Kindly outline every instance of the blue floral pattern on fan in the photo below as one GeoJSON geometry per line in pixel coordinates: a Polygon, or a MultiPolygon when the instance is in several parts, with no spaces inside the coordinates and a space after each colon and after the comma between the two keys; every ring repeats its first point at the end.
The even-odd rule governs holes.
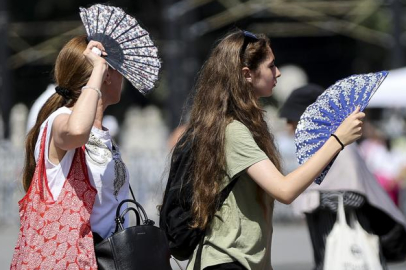
{"type": "MultiPolygon", "coordinates": [[[[303,164],[318,151],[336,130],[346,117],[350,115],[359,105],[362,112],[368,104],[371,98],[388,74],[387,70],[374,73],[354,75],[338,81],[322,93],[313,104],[307,107],[300,119],[295,134],[296,153],[299,164],[303,164]]],[[[328,172],[335,159],[335,157],[330,163],[315,180],[315,183],[320,184],[328,172]]]]}
{"type": "Polygon", "coordinates": [[[120,8],[106,5],[97,4],[87,8],[80,8],[80,16],[85,27],[88,36],[88,40],[94,40],[102,43],[108,55],[105,58],[109,65],[121,73],[137,89],[144,94],[148,93],[154,86],[158,78],[159,71],[161,67],[161,63],[158,55],[158,51],[150,37],[148,32],[141,27],[136,19],[128,15],[120,8]]]}

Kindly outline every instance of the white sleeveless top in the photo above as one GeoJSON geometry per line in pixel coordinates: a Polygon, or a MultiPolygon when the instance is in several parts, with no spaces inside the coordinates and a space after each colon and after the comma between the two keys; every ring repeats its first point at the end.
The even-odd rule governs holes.
{"type": "MultiPolygon", "coordinates": [[[[90,219],[92,231],[98,233],[101,237],[105,238],[111,235],[115,229],[115,215],[118,204],[123,200],[129,198],[129,178],[128,171],[121,159],[119,150],[113,142],[108,130],[102,130],[92,127],[91,134],[88,141],[85,146],[86,150],[86,161],[91,185],[97,189],[97,193],[90,219]],[[119,166],[115,165],[117,162],[119,166]],[[117,172],[115,170],[116,166],[117,172]]],[[[61,107],[49,116],[47,120],[41,125],[40,132],[35,147],[35,158],[37,162],[39,157],[40,143],[44,128],[48,121],[48,125],[46,138],[45,159],[45,164],[49,188],[55,201],[58,197],[69,172],[71,164],[73,160],[75,149],[67,151],[65,155],[59,164],[54,164],[50,161],[48,152],[53,122],[56,117],[61,114],[71,114],[71,110],[66,107],[61,107]]],[[[125,226],[128,227],[128,219],[126,219],[125,226]]]]}

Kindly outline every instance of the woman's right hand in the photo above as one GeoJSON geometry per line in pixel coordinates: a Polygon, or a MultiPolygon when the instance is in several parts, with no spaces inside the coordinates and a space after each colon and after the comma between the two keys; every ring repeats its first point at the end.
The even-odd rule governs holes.
{"type": "Polygon", "coordinates": [[[341,124],[337,129],[335,133],[334,133],[344,145],[348,145],[357,140],[362,136],[362,127],[363,121],[362,121],[365,116],[365,113],[361,112],[360,111],[360,107],[357,107],[354,112],[351,113],[341,124]]]}
{"type": "Polygon", "coordinates": [[[108,67],[108,65],[106,61],[102,56],[106,56],[107,54],[103,46],[100,42],[94,41],[93,40],[89,42],[83,54],[86,58],[92,65],[94,67],[96,67],[100,65],[103,66],[108,67]],[[101,52],[101,56],[91,50],[95,47],[98,48],[101,52]]]}

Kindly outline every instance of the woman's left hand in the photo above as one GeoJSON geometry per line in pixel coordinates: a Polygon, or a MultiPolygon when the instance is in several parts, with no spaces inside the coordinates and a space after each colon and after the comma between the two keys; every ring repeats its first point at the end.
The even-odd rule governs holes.
{"type": "Polygon", "coordinates": [[[363,118],[365,117],[365,113],[364,113],[360,111],[360,107],[357,107],[354,112],[351,113],[341,124],[337,129],[335,133],[335,134],[344,145],[348,145],[360,138],[362,135],[362,130],[363,118]]]}

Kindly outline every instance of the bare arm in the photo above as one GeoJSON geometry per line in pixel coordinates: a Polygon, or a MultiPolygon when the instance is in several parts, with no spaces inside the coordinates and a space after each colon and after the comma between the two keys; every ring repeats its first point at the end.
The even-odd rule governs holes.
{"type": "MultiPolygon", "coordinates": [[[[334,137],[330,137],[326,142],[314,155],[296,170],[285,176],[279,172],[270,160],[264,160],[253,165],[246,170],[251,178],[269,194],[277,200],[288,205],[307,188],[329,163],[340,151],[341,147],[334,137]]],[[[348,145],[358,139],[362,134],[362,118],[366,115],[357,108],[339,127],[335,133],[340,139],[344,145],[348,145]]]]}
{"type": "MultiPolygon", "coordinates": [[[[51,148],[53,141],[55,147],[65,151],[79,147],[85,144],[89,137],[91,129],[95,120],[95,117],[98,106],[99,96],[96,90],[90,89],[83,89],[70,115],[66,114],[61,114],[55,118],[52,129],[52,135],[51,148]]],[[[107,61],[90,50],[96,46],[105,54],[103,46],[99,42],[91,41],[83,53],[87,60],[93,65],[93,69],[87,85],[94,88],[101,89],[108,68],[107,61]]]]}

